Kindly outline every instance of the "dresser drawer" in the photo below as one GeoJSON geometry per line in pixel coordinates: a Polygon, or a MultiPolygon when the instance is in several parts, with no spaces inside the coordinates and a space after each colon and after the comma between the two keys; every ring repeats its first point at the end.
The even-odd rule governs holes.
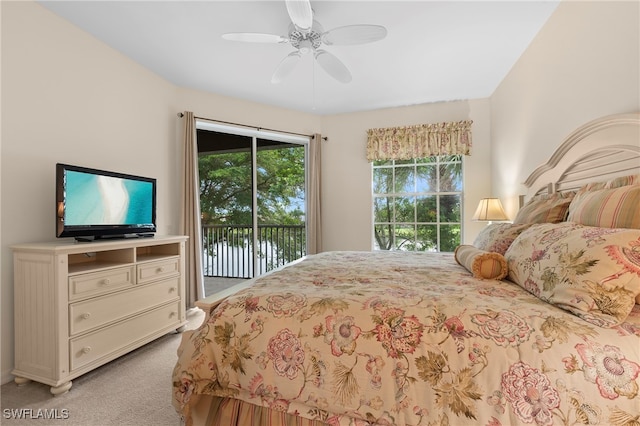
{"type": "Polygon", "coordinates": [[[123,349],[174,324],[180,325],[180,301],[176,301],[127,320],[70,340],[70,364],[71,372],[93,362],[117,352],[124,353],[123,349]]]}
{"type": "Polygon", "coordinates": [[[87,273],[69,276],[68,281],[69,299],[72,300],[94,296],[109,292],[122,288],[130,287],[135,284],[135,265],[121,267],[97,272],[87,273]]]}
{"type": "Polygon", "coordinates": [[[137,265],[137,282],[140,283],[150,282],[159,279],[167,277],[179,275],[180,271],[179,266],[179,260],[178,256],[173,258],[165,259],[161,261],[157,261],[145,263],[141,263],[137,265]]]}
{"type": "Polygon", "coordinates": [[[179,297],[180,277],[174,277],[154,284],[141,286],[136,288],[70,304],[69,313],[70,335],[75,335],[148,309],[170,301],[179,297]]]}

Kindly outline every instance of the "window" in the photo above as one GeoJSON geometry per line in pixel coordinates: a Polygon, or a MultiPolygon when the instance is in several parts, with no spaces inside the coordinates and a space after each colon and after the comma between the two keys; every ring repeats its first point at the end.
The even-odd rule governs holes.
{"type": "Polygon", "coordinates": [[[461,154],[452,156],[439,156],[407,160],[377,161],[373,163],[373,180],[374,250],[429,251],[439,251],[452,252],[460,244],[462,228],[461,212],[463,183],[461,154]]]}

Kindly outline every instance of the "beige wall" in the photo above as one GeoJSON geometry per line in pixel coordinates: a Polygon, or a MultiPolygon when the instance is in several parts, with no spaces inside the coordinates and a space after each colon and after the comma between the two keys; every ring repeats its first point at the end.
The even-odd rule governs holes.
{"type": "Polygon", "coordinates": [[[366,159],[367,128],[389,127],[446,121],[473,120],[473,142],[472,155],[464,159],[464,182],[465,188],[464,201],[465,241],[471,242],[483,224],[469,221],[481,197],[490,196],[490,171],[488,167],[490,156],[490,112],[488,100],[472,100],[429,104],[340,115],[328,116],[323,119],[322,130],[330,139],[323,144],[322,192],[323,208],[323,250],[370,250],[372,246],[372,213],[371,166],[366,159]]]}
{"type": "Polygon", "coordinates": [[[9,380],[13,362],[13,297],[11,244],[23,242],[54,240],[54,188],[55,162],[62,162],[153,177],[158,179],[158,233],[169,234],[178,232],[179,214],[182,123],[176,112],[190,110],[201,116],[309,134],[320,131],[320,117],[178,88],[58,17],[46,9],[33,2],[0,2],[2,10],[2,87],[1,222],[1,363],[2,382],[9,380]]]}
{"type": "Polygon", "coordinates": [[[197,117],[208,118],[223,121],[302,134],[311,135],[321,131],[321,117],[313,114],[303,113],[261,104],[248,102],[233,98],[186,89],[177,89],[176,104],[180,106],[180,110],[193,111],[197,117]]]}
{"type": "Polygon", "coordinates": [[[501,197],[512,218],[515,212],[515,199],[526,192],[522,183],[535,168],[546,161],[564,138],[580,125],[598,117],[640,110],[640,2],[562,2],[537,36],[491,97],[492,167],[492,185],[494,196],[501,197]]]}
{"type": "Polygon", "coordinates": [[[54,240],[54,188],[55,162],[63,162],[156,177],[159,183],[159,207],[158,224],[162,232],[177,232],[171,193],[164,186],[177,172],[174,150],[172,111],[166,107],[176,91],[174,87],[120,54],[99,44],[91,37],[56,17],[39,5],[29,2],[2,2],[2,223],[2,279],[1,283],[2,347],[2,376],[4,381],[13,364],[13,301],[11,243],[54,240]]]}

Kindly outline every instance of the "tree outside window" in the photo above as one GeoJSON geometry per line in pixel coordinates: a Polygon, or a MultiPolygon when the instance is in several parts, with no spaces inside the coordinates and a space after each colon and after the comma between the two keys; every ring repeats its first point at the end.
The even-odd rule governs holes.
{"type": "Polygon", "coordinates": [[[462,155],[438,156],[408,160],[377,161],[373,163],[373,186],[374,250],[433,251],[453,252],[461,240],[462,223],[461,204],[463,187],[462,168],[462,155]]]}

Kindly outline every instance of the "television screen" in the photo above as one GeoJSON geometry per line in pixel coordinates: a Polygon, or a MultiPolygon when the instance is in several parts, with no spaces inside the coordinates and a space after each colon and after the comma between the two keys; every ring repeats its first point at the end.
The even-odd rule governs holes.
{"type": "Polygon", "coordinates": [[[155,232],[155,211],[156,183],[155,179],[70,165],[58,164],[56,173],[57,179],[57,236],[91,237],[98,238],[109,236],[130,236],[134,234],[155,232]]]}

